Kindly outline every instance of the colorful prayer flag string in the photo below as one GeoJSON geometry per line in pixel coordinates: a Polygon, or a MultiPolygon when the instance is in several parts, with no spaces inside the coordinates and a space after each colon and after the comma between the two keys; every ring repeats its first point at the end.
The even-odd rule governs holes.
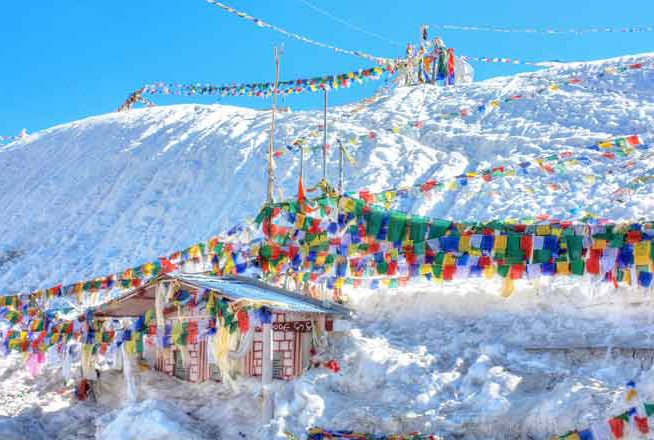
{"type": "Polygon", "coordinates": [[[597,27],[591,28],[569,29],[539,28],[500,28],[481,26],[447,25],[436,24],[430,26],[437,29],[447,30],[466,31],[491,32],[504,33],[523,33],[551,35],[570,34],[578,35],[604,33],[635,33],[650,32],[654,31],[654,27],[650,26],[641,26],[631,27],[627,26],[619,27],[597,27]]]}
{"type": "MultiPolygon", "coordinates": [[[[399,64],[395,63],[334,75],[329,75],[303,79],[297,79],[279,82],[277,89],[279,95],[287,95],[296,94],[308,91],[313,92],[325,90],[333,90],[350,87],[354,84],[363,84],[364,81],[381,79],[383,74],[394,75],[399,64]]],[[[159,82],[144,86],[138,93],[143,94],[188,95],[203,95],[234,96],[245,95],[249,96],[270,97],[274,92],[275,87],[274,83],[260,83],[216,85],[196,83],[188,84],[176,84],[159,82]]]]}
{"type": "Polygon", "coordinates": [[[229,6],[214,0],[207,0],[207,2],[224,10],[252,22],[258,26],[268,28],[287,36],[301,41],[321,47],[333,50],[336,52],[350,55],[375,61],[375,62],[382,63],[389,61],[387,58],[380,57],[369,54],[362,51],[356,51],[344,49],[314,40],[293,32],[291,32],[263,21],[248,14],[234,9],[229,6]]]}

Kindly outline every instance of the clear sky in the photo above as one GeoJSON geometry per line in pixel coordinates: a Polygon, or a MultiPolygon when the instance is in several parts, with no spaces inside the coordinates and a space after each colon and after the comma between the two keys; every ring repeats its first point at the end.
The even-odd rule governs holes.
{"type": "MultiPolygon", "coordinates": [[[[60,0],[28,2],[2,1],[0,7],[0,136],[15,135],[24,127],[30,132],[89,116],[114,111],[132,91],[147,83],[159,81],[184,83],[197,82],[217,84],[268,81],[274,79],[273,46],[283,42],[285,46],[281,69],[282,79],[303,78],[344,72],[372,66],[368,61],[299,42],[239,18],[201,0],[123,0],[101,1],[60,0]]],[[[432,0],[406,1],[391,0],[363,1],[330,0],[305,0],[350,24],[400,43],[417,40],[421,23],[508,27],[567,28],[654,26],[654,1],[556,0],[541,2],[530,0],[493,1],[481,0],[439,2],[432,0]]],[[[459,54],[474,56],[509,57],[524,60],[589,60],[654,51],[654,32],[574,35],[557,35],[475,32],[431,29],[430,37],[440,35],[459,54]]],[[[404,48],[348,27],[321,14],[301,0],[223,0],[228,4],[277,26],[338,47],[365,51],[381,56],[396,57],[403,53],[404,48]]],[[[154,96],[156,104],[191,102],[228,104],[258,108],[270,107],[270,100],[253,97],[218,98],[209,96],[189,98],[154,96]]],[[[380,82],[330,93],[330,103],[338,104],[353,101],[372,93],[380,82]]],[[[478,80],[532,69],[528,67],[474,63],[478,80]]],[[[322,103],[322,95],[309,93],[287,98],[285,104],[295,109],[318,108],[322,103]]]]}

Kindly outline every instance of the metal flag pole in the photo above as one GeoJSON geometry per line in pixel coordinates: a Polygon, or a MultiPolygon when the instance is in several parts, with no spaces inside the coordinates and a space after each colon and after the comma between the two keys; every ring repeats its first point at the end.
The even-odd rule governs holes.
{"type": "Polygon", "coordinates": [[[279,78],[279,68],[280,60],[283,50],[283,46],[281,46],[279,52],[276,47],[274,47],[275,67],[275,84],[273,92],[273,97],[272,112],[269,143],[268,154],[268,176],[267,199],[270,204],[274,201],[273,196],[274,169],[273,162],[273,142],[275,118],[279,78]]]}
{"type": "Polygon", "coordinates": [[[326,161],[327,139],[327,105],[328,101],[327,92],[328,94],[326,87],[324,90],[324,101],[323,124],[323,147],[322,176],[323,179],[326,179],[326,161]]]}

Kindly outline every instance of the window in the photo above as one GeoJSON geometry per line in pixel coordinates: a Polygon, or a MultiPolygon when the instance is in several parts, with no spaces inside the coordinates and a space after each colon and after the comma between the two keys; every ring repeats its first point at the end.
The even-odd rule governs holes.
{"type": "Polygon", "coordinates": [[[217,365],[213,364],[210,364],[209,369],[210,379],[219,382],[223,381],[222,380],[222,375],[220,369],[217,365]]]}
{"type": "Polygon", "coordinates": [[[284,379],[283,374],[283,351],[273,351],[272,372],[273,379],[284,379]]]}
{"type": "Polygon", "coordinates": [[[189,380],[189,369],[184,367],[182,357],[181,350],[176,350],[173,352],[174,356],[174,362],[173,375],[179,379],[184,380],[189,380]]]}

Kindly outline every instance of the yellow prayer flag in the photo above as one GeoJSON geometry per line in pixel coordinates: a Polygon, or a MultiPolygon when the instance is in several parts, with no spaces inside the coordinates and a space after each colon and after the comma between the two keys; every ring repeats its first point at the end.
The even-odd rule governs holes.
{"type": "Polygon", "coordinates": [[[295,226],[296,229],[300,229],[303,228],[305,221],[305,215],[300,213],[298,213],[296,217],[296,221],[295,226]]]}
{"type": "Polygon", "coordinates": [[[569,267],[569,262],[565,261],[558,261],[560,262],[556,262],[557,275],[568,275],[570,274],[569,267]]]}
{"type": "Polygon", "coordinates": [[[601,239],[594,239],[592,245],[592,249],[597,250],[601,250],[606,249],[607,245],[607,240],[601,239]]]}
{"type": "Polygon", "coordinates": [[[498,108],[500,104],[501,103],[497,100],[493,100],[489,102],[490,106],[494,108],[498,108]]]}
{"type": "Polygon", "coordinates": [[[634,244],[634,261],[635,265],[648,265],[650,262],[650,253],[651,241],[641,241],[643,242],[638,242],[634,244]]]}
{"type": "Polygon", "coordinates": [[[550,90],[553,91],[559,90],[559,86],[556,84],[552,84],[548,86],[549,91],[550,90]]]}
{"type": "Polygon", "coordinates": [[[505,235],[497,235],[496,237],[495,235],[494,246],[494,250],[497,251],[503,251],[506,249],[507,243],[507,236],[505,235]]]}
{"type": "Polygon", "coordinates": [[[631,286],[632,283],[631,278],[631,271],[629,270],[625,270],[624,272],[624,276],[623,281],[624,283],[631,286]]]}
{"type": "Polygon", "coordinates": [[[338,277],[334,284],[336,288],[342,288],[345,282],[345,278],[341,277],[338,277]]]}
{"type": "Polygon", "coordinates": [[[124,343],[125,345],[126,352],[130,354],[134,354],[136,351],[136,345],[135,341],[129,340],[124,343]]]}
{"type": "Polygon", "coordinates": [[[432,266],[429,264],[422,264],[420,268],[420,271],[421,275],[425,276],[432,273],[432,266]]]}
{"type": "Polygon", "coordinates": [[[470,251],[470,237],[469,235],[465,235],[460,237],[459,244],[459,252],[466,252],[470,251]]]}
{"type": "Polygon", "coordinates": [[[537,235],[550,235],[550,226],[548,225],[539,225],[536,227],[536,231],[537,235]]]}
{"type": "Polygon", "coordinates": [[[502,286],[502,290],[501,295],[505,298],[506,298],[510,297],[512,293],[513,293],[515,288],[513,279],[512,279],[508,276],[503,279],[502,286]]]}
{"type": "Polygon", "coordinates": [[[349,198],[342,198],[341,201],[341,207],[344,211],[348,212],[352,212],[356,209],[356,205],[355,201],[349,198]]]}
{"type": "Polygon", "coordinates": [[[448,253],[445,254],[443,261],[443,266],[451,266],[456,265],[456,260],[453,254],[448,252],[448,253]]]}

